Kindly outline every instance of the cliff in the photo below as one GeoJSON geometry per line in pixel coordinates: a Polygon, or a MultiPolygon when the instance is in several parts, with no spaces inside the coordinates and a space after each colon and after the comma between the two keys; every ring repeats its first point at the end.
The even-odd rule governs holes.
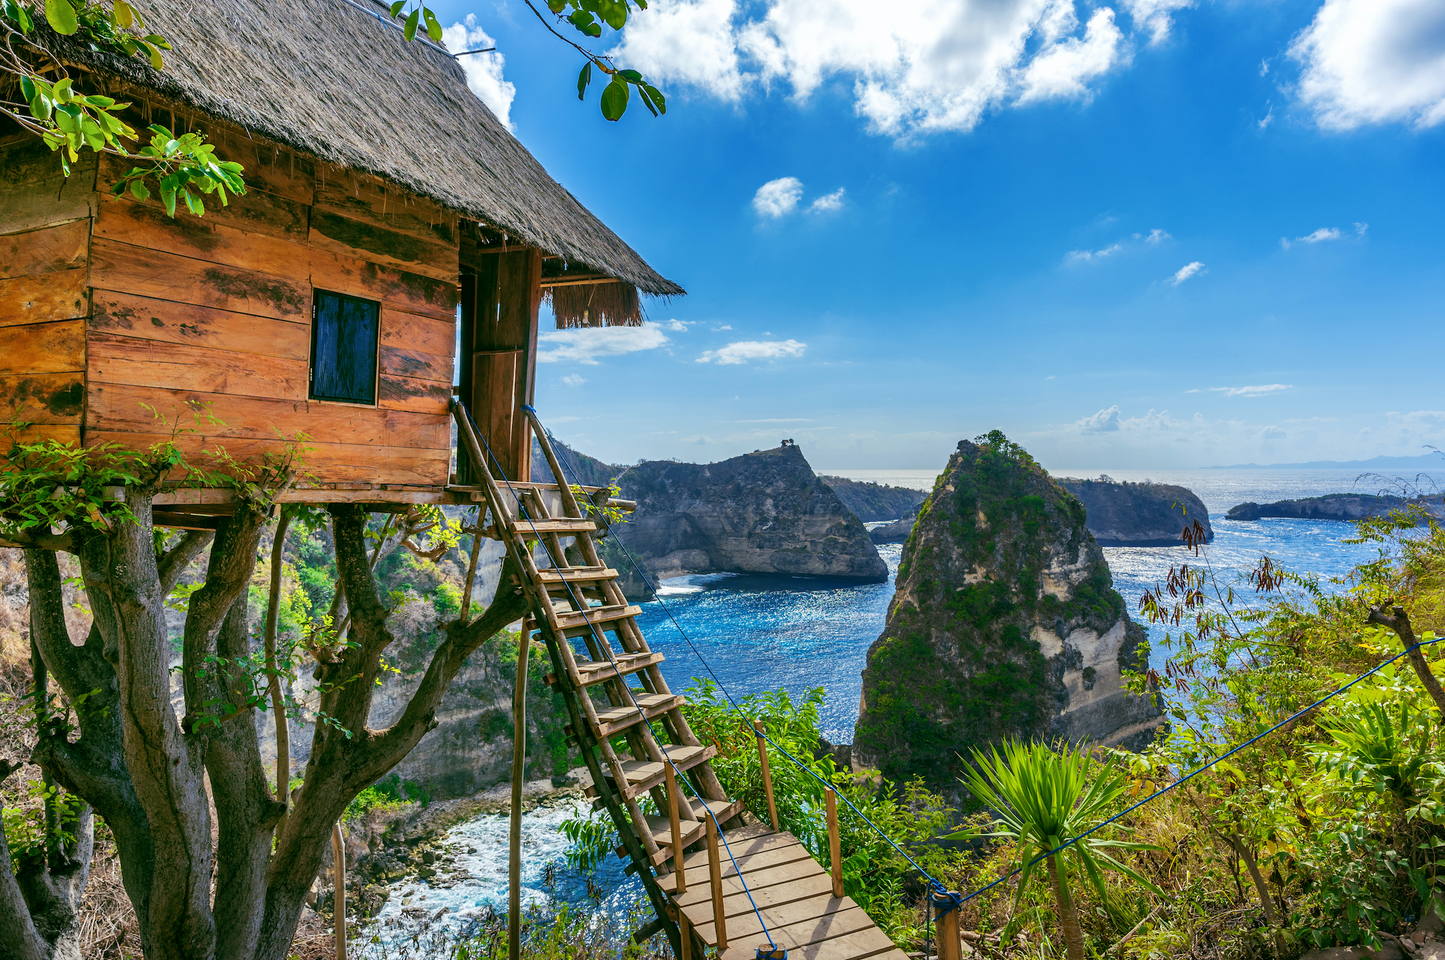
{"type": "Polygon", "coordinates": [[[916,518],[911,515],[868,531],[870,538],[874,544],[901,543],[906,541],[913,528],[916,518]]]}
{"type": "Polygon", "coordinates": [[[1353,520],[1385,515],[1393,511],[1403,510],[1413,504],[1421,506],[1437,517],[1445,515],[1439,503],[1421,499],[1413,500],[1400,497],[1350,494],[1330,494],[1318,497],[1279,501],[1263,504],[1248,502],[1235,506],[1228,511],[1227,518],[1231,520],[1251,521],[1266,518],[1353,520]]]}
{"type": "Polygon", "coordinates": [[[886,627],[868,653],[853,753],[860,764],[876,767],[896,782],[920,775],[934,788],[957,793],[961,761],[970,749],[1010,737],[1063,738],[1134,747],[1147,743],[1164,721],[1150,699],[1127,692],[1122,671],[1143,667],[1145,631],[1129,618],[1098,544],[1086,529],[1084,504],[1053,481],[1029,455],[996,431],[976,443],[961,442],[922,510],[904,549],[886,627]]]}
{"type": "Polygon", "coordinates": [[[830,486],[844,504],[862,521],[866,523],[912,517],[927,496],[926,491],[831,476],[818,476],[830,486]]]}
{"type": "Polygon", "coordinates": [[[863,526],[828,485],[819,480],[796,445],[789,445],[707,465],[652,460],[627,469],[618,479],[625,497],[638,503],[630,522],[618,528],[617,535],[650,570],[663,577],[709,572],[772,573],[832,577],[878,583],[887,579],[887,569],[863,526]]]}
{"type": "Polygon", "coordinates": [[[1118,482],[1106,479],[1092,480],[1061,478],[1057,482],[1081,501],[1087,510],[1086,523],[1089,531],[1101,546],[1171,546],[1181,544],[1181,532],[1196,520],[1204,527],[1206,543],[1214,540],[1206,506],[1193,492],[1182,486],[1164,484],[1118,482]]]}
{"type": "MultiPolygon", "coordinates": [[[[553,447],[570,482],[586,486],[606,486],[626,468],[608,464],[595,458],[579,452],[558,440],[554,440],[553,447]]],[[[531,480],[541,483],[556,483],[540,446],[534,438],[531,457],[531,480]]]]}

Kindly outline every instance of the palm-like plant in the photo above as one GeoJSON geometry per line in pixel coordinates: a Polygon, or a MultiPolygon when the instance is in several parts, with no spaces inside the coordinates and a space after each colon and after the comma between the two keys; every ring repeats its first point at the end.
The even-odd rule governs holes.
{"type": "Polygon", "coordinates": [[[1018,896],[1023,892],[1040,861],[1045,863],[1069,960],[1083,960],[1085,954],[1079,915],[1070,891],[1070,862],[1086,874],[1103,902],[1108,900],[1102,873],[1105,868],[1118,871],[1159,894],[1159,890],[1136,871],[1113,857],[1108,851],[1158,849],[1152,845],[1089,836],[1050,856],[1043,856],[1100,824],[1125,788],[1125,778],[1114,769],[1113,760],[1099,767],[1086,753],[1062,743],[1057,750],[1042,742],[1023,743],[1011,740],[987,753],[974,749],[974,766],[961,780],[978,799],[992,809],[997,818],[990,836],[1015,841],[1022,866],[1018,896]]]}

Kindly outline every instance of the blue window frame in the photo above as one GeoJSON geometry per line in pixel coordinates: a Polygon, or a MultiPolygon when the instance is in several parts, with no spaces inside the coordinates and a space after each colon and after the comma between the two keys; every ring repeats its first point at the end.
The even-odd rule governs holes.
{"type": "Polygon", "coordinates": [[[379,303],[341,294],[316,290],[313,299],[313,330],[309,396],[313,399],[368,404],[376,403],[379,333],[379,303]]]}

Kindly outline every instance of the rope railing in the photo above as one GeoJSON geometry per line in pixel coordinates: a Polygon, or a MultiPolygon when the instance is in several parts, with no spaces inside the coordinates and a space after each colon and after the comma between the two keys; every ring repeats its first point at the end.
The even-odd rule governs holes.
{"type": "MultiPolygon", "coordinates": [[[[560,581],[566,588],[569,598],[576,610],[588,609],[578,597],[572,585],[560,571],[566,562],[559,562],[545,538],[537,530],[529,511],[484,437],[477,427],[471,414],[464,404],[458,404],[466,417],[474,436],[481,440],[487,454],[518,506],[518,512],[527,523],[544,549],[560,581]]],[[[714,833],[721,842],[757,918],[767,940],[770,954],[775,954],[781,949],[776,944],[748,885],[741,868],[732,852],[715,814],[700,796],[703,811],[711,822],[714,833]]],[[[589,619],[587,624],[593,634],[597,647],[606,657],[619,679],[624,677],[597,625],[589,619]]],[[[629,683],[622,679],[621,685],[644,723],[648,723],[646,712],[637,701],[629,683]]],[[[670,757],[666,750],[661,750],[663,760],[681,783],[683,772],[670,757]]],[[[521,408],[526,412],[535,415],[535,408],[525,405],[521,408]]],[[[568,642],[564,636],[556,638],[562,643],[568,642]]],[[[500,524],[502,518],[496,517],[493,521],[500,524]]],[[[626,790],[626,781],[618,786],[626,790]]],[[[674,869],[678,869],[681,864],[674,864],[674,869]]],[[[604,789],[599,783],[598,790],[604,789]]],[[[781,955],[786,958],[786,950],[781,955]]]]}
{"type": "MultiPolygon", "coordinates": [[[[771,738],[732,696],[670,609],[657,593],[657,588],[619,536],[616,541],[638,576],[654,593],[661,608],[733,708],[751,724],[756,732],[795,765],[842,798],[856,814],[911,865],[927,882],[930,888],[928,923],[935,915],[941,919],[987,891],[1014,878],[1024,871],[1064,851],[1147,804],[1174,790],[1243,750],[1310,713],[1368,678],[1395,661],[1425,647],[1444,642],[1445,637],[1420,641],[1395,654],[1280,721],[1080,834],[1020,865],[1010,872],[965,895],[947,890],[889,836],[831,784],[771,738]]],[[[564,453],[558,452],[559,460],[569,472],[576,476],[564,453]]],[[[555,440],[548,429],[548,436],[555,450],[555,440]]],[[[612,526],[604,515],[604,520],[611,534],[612,526]]],[[[558,478],[560,484],[567,478],[558,478]]]]}

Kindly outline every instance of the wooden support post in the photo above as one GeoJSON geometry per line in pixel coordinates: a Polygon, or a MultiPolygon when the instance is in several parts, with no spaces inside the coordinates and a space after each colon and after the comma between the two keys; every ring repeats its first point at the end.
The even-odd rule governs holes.
{"type": "Polygon", "coordinates": [[[713,905],[716,931],[716,949],[720,952],[727,947],[718,834],[719,828],[714,817],[708,814],[704,819],[709,861],[713,905]]]}
{"type": "Polygon", "coordinates": [[[511,784],[509,867],[509,960],[520,960],[521,906],[521,836],[522,790],[525,778],[526,732],[526,701],[531,625],[530,617],[523,617],[520,637],[513,706],[514,722],[514,747],[511,784]]]}
{"type": "Polygon", "coordinates": [[[346,931],[345,895],[346,857],[341,824],[339,820],[334,826],[331,841],[333,856],[333,888],[334,900],[333,911],[336,960],[347,960],[346,931]]]}
{"type": "Polygon", "coordinates": [[[686,891],[686,885],[683,842],[680,823],[679,788],[675,771],[671,763],[664,763],[672,837],[673,868],[675,875],[675,893],[679,895],[686,891]]]}
{"type": "Polygon", "coordinates": [[[961,944],[959,928],[959,910],[955,907],[951,896],[934,893],[930,896],[931,907],[937,916],[938,960],[961,960],[961,944]],[[948,909],[943,913],[937,913],[941,909],[948,909]]]}
{"type": "Polygon", "coordinates": [[[840,841],[837,815],[836,790],[830,787],[825,790],[826,815],[829,838],[833,893],[834,897],[841,899],[844,895],[844,889],[841,868],[840,841]]]}
{"type": "Polygon", "coordinates": [[[774,832],[780,832],[779,822],[776,807],[765,740],[761,726],[754,722],[753,726],[760,758],[761,772],[771,824],[774,832]]]}
{"type": "Polygon", "coordinates": [[[678,924],[681,943],[680,960],[691,960],[691,933],[690,924],[685,914],[679,908],[678,912],[678,924]]]}

